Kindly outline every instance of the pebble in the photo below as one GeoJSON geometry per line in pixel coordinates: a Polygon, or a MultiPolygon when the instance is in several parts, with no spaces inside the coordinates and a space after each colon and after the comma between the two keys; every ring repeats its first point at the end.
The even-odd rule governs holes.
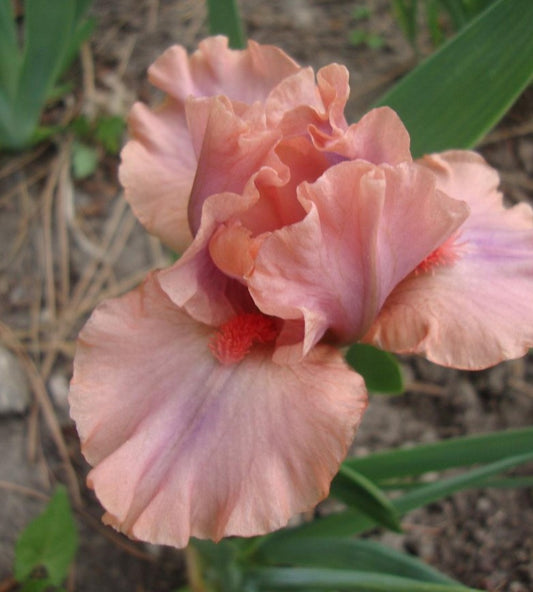
{"type": "Polygon", "coordinates": [[[69,406],[68,404],[69,382],[67,378],[64,374],[55,371],[51,376],[48,382],[48,386],[53,400],[56,406],[63,411],[68,411],[69,406]]]}
{"type": "Polygon", "coordinates": [[[14,414],[23,414],[28,408],[30,401],[30,390],[26,376],[23,371],[17,358],[11,352],[4,348],[0,347],[0,416],[4,416],[14,414]]]}

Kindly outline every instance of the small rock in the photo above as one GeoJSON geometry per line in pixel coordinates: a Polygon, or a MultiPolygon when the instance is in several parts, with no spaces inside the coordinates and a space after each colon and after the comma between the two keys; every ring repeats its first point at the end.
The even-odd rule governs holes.
{"type": "Polygon", "coordinates": [[[68,404],[69,382],[67,378],[64,374],[57,372],[52,374],[48,382],[48,386],[54,402],[61,410],[68,411],[69,406],[68,404]]]}
{"type": "Polygon", "coordinates": [[[0,347],[0,415],[21,414],[27,410],[30,402],[30,392],[27,379],[17,359],[11,352],[4,348],[0,347]]]}
{"type": "Polygon", "coordinates": [[[60,372],[55,372],[50,377],[47,385],[56,411],[57,417],[61,426],[69,425],[70,421],[68,397],[69,391],[69,382],[67,377],[60,372]]]}

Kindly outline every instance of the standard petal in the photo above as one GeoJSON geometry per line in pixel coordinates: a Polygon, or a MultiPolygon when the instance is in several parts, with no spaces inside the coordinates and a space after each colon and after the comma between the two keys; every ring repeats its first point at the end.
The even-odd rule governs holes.
{"type": "Polygon", "coordinates": [[[237,364],[221,365],[208,350],[214,329],[198,323],[173,305],[152,275],[139,290],[103,304],[95,312],[80,335],[70,396],[72,416],[77,424],[85,456],[94,467],[87,480],[108,513],[104,519],[130,536],[154,543],[185,547],[190,536],[217,540],[228,535],[248,536],[264,533],[284,525],[293,514],[309,509],[328,494],[330,482],[347,450],[366,405],[366,394],[362,378],[347,368],[340,354],[327,346],[319,346],[302,362],[293,366],[272,363],[272,347],[258,346],[237,364]]]}
{"type": "Polygon", "coordinates": [[[435,190],[433,175],[417,165],[406,163],[397,167],[378,167],[361,161],[341,163],[331,168],[313,184],[302,184],[298,195],[308,213],[303,221],[281,229],[264,238],[257,255],[254,270],[247,279],[251,294],[257,305],[264,313],[286,319],[305,319],[306,331],[303,352],[307,351],[329,330],[337,341],[347,343],[357,340],[367,330],[392,289],[457,228],[466,215],[466,205],[435,190]]]}
{"type": "Polygon", "coordinates": [[[391,294],[376,321],[364,339],[385,349],[401,353],[420,353],[439,364],[473,370],[491,366],[506,359],[522,357],[533,344],[533,304],[531,298],[533,291],[533,210],[525,203],[506,209],[497,188],[499,181],[497,173],[478,155],[468,152],[450,152],[424,158],[422,163],[437,174],[438,183],[448,194],[466,201],[472,212],[459,230],[454,243],[445,247],[456,251],[448,264],[439,265],[411,275],[391,294]]]}
{"type": "Polygon", "coordinates": [[[246,50],[233,50],[228,48],[228,39],[222,36],[208,38],[201,42],[198,49],[189,58],[185,49],[181,46],[171,46],[149,69],[149,78],[152,83],[177,100],[184,101],[188,97],[206,97],[218,95],[224,95],[233,100],[246,103],[250,105],[256,101],[264,101],[272,89],[283,79],[298,71],[301,67],[279,48],[250,41],[246,50]]]}
{"type": "Polygon", "coordinates": [[[197,163],[183,109],[173,101],[166,101],[160,108],[153,112],[139,102],[133,107],[129,118],[130,130],[133,139],[127,143],[121,154],[122,161],[119,171],[120,180],[125,190],[125,196],[137,217],[150,233],[155,234],[168,246],[178,252],[186,248],[192,239],[187,216],[188,203],[197,163]]]}
{"type": "Polygon", "coordinates": [[[267,119],[270,125],[280,125],[284,135],[290,137],[296,135],[307,134],[310,129],[315,136],[322,138],[317,143],[325,143],[333,137],[342,134],[348,127],[344,114],[344,110],[349,94],[349,75],[346,68],[338,64],[331,64],[319,70],[315,79],[313,71],[309,68],[303,69],[282,81],[271,93],[265,104],[267,119]]]}
{"type": "Polygon", "coordinates": [[[267,129],[254,122],[245,121],[234,112],[233,107],[226,98],[217,97],[211,100],[206,122],[195,121],[191,130],[193,143],[200,146],[197,168],[189,205],[189,221],[194,235],[200,226],[204,202],[210,195],[226,192],[243,193],[247,182],[264,166],[280,167],[279,159],[272,151],[279,138],[279,132],[274,129],[267,129]]]}
{"type": "Polygon", "coordinates": [[[310,132],[316,145],[321,149],[333,152],[351,160],[362,159],[375,164],[389,164],[393,165],[411,161],[410,144],[410,137],[399,117],[393,110],[387,107],[380,107],[372,110],[366,114],[356,123],[349,126],[346,130],[331,137],[322,133],[315,129],[311,129],[310,132]]]}

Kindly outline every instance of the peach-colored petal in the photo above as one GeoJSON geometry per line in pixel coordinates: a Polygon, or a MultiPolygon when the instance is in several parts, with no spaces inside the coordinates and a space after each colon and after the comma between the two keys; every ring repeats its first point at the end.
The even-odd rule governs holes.
{"type": "Polygon", "coordinates": [[[296,118],[296,122],[292,126],[287,120],[283,121],[283,131],[285,135],[304,133],[309,122],[309,113],[311,113],[314,120],[315,113],[324,111],[324,105],[319,93],[312,68],[308,67],[302,69],[281,81],[271,92],[265,102],[265,109],[268,125],[273,126],[280,125],[285,115],[300,107],[305,109],[306,116],[296,118]],[[301,125],[303,120],[305,128],[301,125]]]}
{"type": "Polygon", "coordinates": [[[253,206],[241,215],[240,219],[243,223],[255,236],[300,221],[305,215],[305,211],[301,204],[296,197],[299,184],[305,181],[313,182],[331,165],[326,155],[316,150],[308,138],[301,136],[285,138],[276,145],[275,153],[280,160],[278,166],[273,161],[269,172],[266,168],[253,178],[253,187],[248,188],[249,192],[257,191],[257,199],[253,206]]]}
{"type": "Polygon", "coordinates": [[[211,258],[216,266],[220,270],[226,275],[240,280],[242,278],[252,273],[256,256],[262,242],[262,238],[258,237],[252,238],[250,230],[237,221],[231,224],[222,224],[214,234],[209,243],[209,251],[211,258]]]}
{"type": "Polygon", "coordinates": [[[122,151],[122,162],[119,172],[121,182],[125,189],[125,196],[137,217],[148,231],[156,235],[166,244],[178,252],[184,249],[192,240],[187,219],[187,207],[197,163],[188,131],[184,111],[176,103],[167,100],[160,108],[153,112],[140,103],[135,104],[129,116],[130,130],[133,136],[122,151]]]}
{"type": "Polygon", "coordinates": [[[201,139],[201,149],[198,158],[198,165],[189,203],[189,221],[194,235],[200,226],[203,204],[210,195],[226,192],[242,193],[251,177],[264,166],[276,166],[279,160],[272,151],[280,135],[276,130],[261,128],[243,120],[236,114],[228,101],[219,98],[212,100],[206,125],[199,134],[193,129],[190,133],[195,137],[199,135],[201,139]]]}
{"type": "Polygon", "coordinates": [[[367,330],[391,290],[448,236],[453,232],[466,216],[466,208],[463,203],[449,198],[435,189],[433,175],[417,165],[405,163],[396,167],[379,167],[360,161],[343,163],[331,168],[313,184],[303,183],[298,195],[308,213],[304,221],[281,229],[264,238],[256,258],[254,271],[247,279],[251,294],[258,307],[265,313],[286,319],[305,319],[306,333],[303,349],[305,354],[328,330],[340,343],[355,341],[367,330]]]}
{"type": "Polygon", "coordinates": [[[362,378],[347,368],[339,353],[326,346],[319,346],[297,366],[272,363],[272,347],[258,344],[241,362],[224,366],[210,353],[209,344],[215,331],[195,321],[173,304],[160,288],[154,275],[140,288],[119,299],[105,302],[97,309],[80,335],[70,396],[72,418],[76,420],[85,456],[94,467],[87,480],[108,513],[104,519],[130,536],[154,543],[185,546],[190,536],[217,540],[224,536],[261,534],[282,526],[296,513],[310,508],[327,495],[330,482],[344,456],[366,405],[366,394],[362,378]]]}
{"type": "Polygon", "coordinates": [[[344,114],[344,109],[349,95],[348,72],[345,67],[337,64],[331,64],[317,71],[316,81],[312,70],[308,68],[300,71],[284,80],[272,91],[265,104],[267,119],[270,125],[280,125],[284,135],[290,137],[296,135],[307,134],[310,127],[317,136],[323,135],[322,144],[332,137],[343,133],[348,127],[344,114]]]}
{"type": "MultiPolygon", "coordinates": [[[[243,310],[252,302],[246,289],[235,279],[218,268],[209,251],[213,236],[223,232],[224,228],[233,226],[235,221],[254,205],[259,197],[257,191],[245,191],[243,195],[224,193],[213,195],[207,199],[204,205],[201,223],[192,243],[180,259],[171,267],[161,271],[158,276],[161,287],[176,306],[184,309],[195,320],[211,325],[221,325],[236,309],[243,310]]],[[[239,234],[239,239],[242,245],[248,233],[242,230],[239,234]]],[[[243,266],[248,255],[244,254],[240,262],[243,266]]],[[[238,262],[230,268],[235,269],[238,262]]]]}
{"type": "Polygon", "coordinates": [[[361,159],[377,164],[389,164],[394,165],[412,160],[410,152],[410,140],[408,132],[397,114],[391,109],[387,107],[380,107],[372,110],[363,116],[357,123],[350,125],[348,129],[341,134],[337,134],[331,137],[322,133],[318,130],[311,128],[310,132],[316,145],[321,149],[336,153],[350,160],[361,159]]]}
{"type": "Polygon", "coordinates": [[[246,50],[229,50],[227,38],[220,36],[206,38],[199,44],[199,48],[189,57],[183,47],[175,45],[165,51],[149,69],[149,78],[152,83],[177,100],[184,101],[188,96],[201,97],[224,95],[233,100],[246,103],[250,105],[256,101],[264,101],[272,89],[282,80],[301,69],[297,63],[279,48],[250,41],[246,50]]]}
{"type": "Polygon", "coordinates": [[[523,356],[533,343],[533,210],[523,203],[507,210],[497,189],[499,178],[480,156],[473,153],[455,151],[424,158],[422,163],[436,173],[438,185],[449,194],[467,202],[471,209],[471,214],[460,228],[453,244],[444,245],[446,250],[453,250],[455,256],[422,272],[412,274],[393,291],[365,339],[391,351],[419,353],[440,364],[467,369],[479,369],[493,365],[503,360],[523,356]]]}

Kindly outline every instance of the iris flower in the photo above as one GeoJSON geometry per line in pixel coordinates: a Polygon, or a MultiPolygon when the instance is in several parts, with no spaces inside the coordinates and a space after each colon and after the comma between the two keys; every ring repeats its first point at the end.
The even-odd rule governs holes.
{"type": "Polygon", "coordinates": [[[386,107],[374,110],[350,126],[343,115],[349,90],[347,69],[334,63],[317,72],[301,67],[279,49],[250,42],[246,51],[230,50],[223,36],[205,39],[191,57],[181,46],[170,47],[150,68],[149,78],[167,97],[156,110],[136,103],[130,117],[131,139],[123,150],[120,174],[127,200],[146,229],[183,256],[171,267],[152,272],[138,289],[98,306],[79,335],[70,396],[71,409],[91,471],[87,479],[106,511],[104,521],[134,538],[182,547],[192,536],[217,540],[229,535],[252,536],[282,527],[294,514],[310,509],[327,496],[331,482],[352,441],[368,401],[363,379],[344,362],[343,347],[361,340],[395,352],[418,353],[444,365],[476,370],[524,354],[533,341],[531,294],[533,279],[533,214],[527,205],[504,208],[496,174],[475,152],[454,151],[412,160],[408,133],[396,114],[386,107]]]}

